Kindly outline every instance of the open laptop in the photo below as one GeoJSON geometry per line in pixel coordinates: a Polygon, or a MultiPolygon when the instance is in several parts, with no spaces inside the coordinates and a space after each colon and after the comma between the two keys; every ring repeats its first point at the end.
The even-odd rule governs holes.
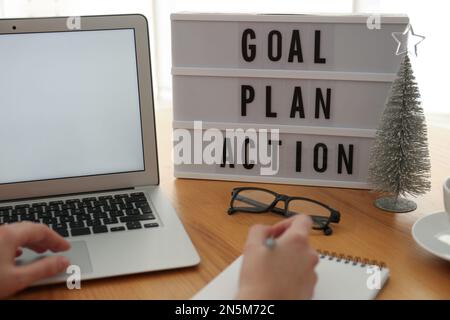
{"type": "MultiPolygon", "coordinates": [[[[116,15],[112,16],[67,17],[0,20],[0,224],[29,221],[46,224],[72,242],[71,250],[63,254],[81,268],[81,280],[196,265],[199,257],[175,212],[158,187],[159,181],[148,31],[147,21],[143,15],[116,15]]],[[[26,263],[42,256],[26,250],[16,263],[26,263]]],[[[66,281],[68,274],[62,274],[37,284],[66,281]]]]}

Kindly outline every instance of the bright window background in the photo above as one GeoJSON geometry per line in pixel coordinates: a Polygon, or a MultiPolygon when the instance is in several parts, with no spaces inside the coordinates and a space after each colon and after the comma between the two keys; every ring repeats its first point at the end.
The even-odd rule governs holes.
{"type": "Polygon", "coordinates": [[[430,119],[450,126],[450,105],[447,98],[447,79],[443,80],[450,70],[447,56],[450,50],[446,28],[448,11],[445,5],[445,1],[439,0],[297,0],[129,0],[125,1],[115,0],[0,0],[0,17],[29,17],[66,15],[71,16],[82,15],[122,13],[143,13],[149,18],[150,26],[154,84],[159,107],[170,105],[171,93],[170,20],[170,13],[182,11],[213,12],[248,12],[271,13],[350,13],[354,12],[375,13],[401,13],[408,14],[416,34],[424,35],[426,39],[418,46],[418,57],[412,57],[414,71],[420,87],[425,112],[430,115],[430,119]]]}

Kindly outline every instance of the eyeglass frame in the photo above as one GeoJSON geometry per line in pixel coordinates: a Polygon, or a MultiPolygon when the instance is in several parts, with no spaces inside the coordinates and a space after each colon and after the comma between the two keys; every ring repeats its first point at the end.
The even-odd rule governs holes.
{"type": "Polygon", "coordinates": [[[325,204],[313,199],[297,196],[295,197],[282,194],[267,189],[255,187],[238,187],[233,189],[232,188],[230,206],[228,210],[228,214],[231,215],[237,212],[258,213],[272,212],[285,217],[291,217],[299,213],[297,213],[288,211],[289,202],[293,200],[300,200],[310,202],[321,206],[330,211],[329,217],[325,219],[324,217],[315,215],[308,215],[321,227],[316,227],[313,225],[313,230],[323,230],[325,235],[332,235],[332,230],[329,223],[339,223],[340,219],[340,213],[337,209],[332,208],[325,204]],[[246,191],[247,190],[263,191],[271,194],[275,197],[270,205],[263,204],[251,198],[243,197],[250,201],[245,202],[256,206],[252,208],[234,207],[233,203],[236,199],[237,195],[242,191],[246,191]],[[280,201],[284,201],[284,209],[275,207],[280,201]]]}

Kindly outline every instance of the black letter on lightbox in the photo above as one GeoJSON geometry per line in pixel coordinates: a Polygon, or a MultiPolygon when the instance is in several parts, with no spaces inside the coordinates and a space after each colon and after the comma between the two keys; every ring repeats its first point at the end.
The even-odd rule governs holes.
{"type": "Polygon", "coordinates": [[[249,85],[241,85],[241,116],[245,116],[247,115],[246,111],[247,109],[246,108],[247,104],[253,102],[253,101],[255,97],[255,91],[253,87],[249,85]]]}
{"type": "Polygon", "coordinates": [[[326,59],[320,57],[321,45],[321,31],[319,30],[315,30],[315,37],[314,56],[314,62],[318,64],[324,64],[326,63],[326,59]]]}
{"type": "Polygon", "coordinates": [[[348,174],[352,174],[353,170],[353,152],[354,148],[353,144],[349,144],[348,158],[345,152],[345,148],[344,148],[343,144],[339,144],[338,147],[338,174],[342,174],[342,164],[345,163],[346,170],[348,174]]]}
{"type": "Polygon", "coordinates": [[[296,55],[297,59],[297,62],[303,62],[303,58],[302,51],[300,36],[299,30],[293,30],[291,40],[290,47],[289,51],[288,62],[294,62],[294,58],[296,55]]]}
{"type": "Polygon", "coordinates": [[[254,44],[248,44],[248,39],[255,39],[256,37],[255,31],[252,29],[245,29],[242,36],[242,40],[241,44],[242,48],[242,55],[245,61],[250,62],[251,62],[255,59],[256,55],[256,45],[254,44]]]}
{"type": "Polygon", "coordinates": [[[303,119],[304,118],[305,118],[304,110],[301,87],[297,86],[296,86],[294,90],[293,98],[291,108],[290,114],[290,118],[295,118],[296,111],[297,112],[299,112],[299,117],[303,119]]]}
{"type": "Polygon", "coordinates": [[[266,86],[266,117],[272,118],[277,117],[277,113],[276,112],[272,112],[271,107],[271,98],[272,100],[271,91],[271,86],[266,86]]]}
{"type": "MultiPolygon", "coordinates": [[[[220,165],[220,167],[224,167],[226,166],[227,158],[227,146],[230,142],[229,139],[225,138],[224,137],[223,144],[222,162],[220,165]]],[[[229,166],[230,168],[234,168],[234,164],[230,161],[229,166]]],[[[230,151],[231,158],[233,158],[233,153],[234,152],[230,151]]]]}
{"type": "Polygon", "coordinates": [[[301,172],[302,162],[302,143],[301,141],[297,141],[296,144],[296,172],[301,172]]]}
{"type": "Polygon", "coordinates": [[[246,169],[251,169],[254,167],[254,163],[249,163],[249,155],[250,139],[248,138],[245,139],[244,148],[244,160],[243,167],[246,169]]]}
{"type": "Polygon", "coordinates": [[[268,56],[271,61],[278,61],[281,59],[282,53],[282,33],[276,30],[272,30],[268,35],[268,56]],[[276,53],[274,56],[273,49],[273,39],[275,35],[276,37],[276,53]]]}
{"type": "Polygon", "coordinates": [[[326,99],[326,103],[324,100],[321,88],[316,88],[315,105],[315,117],[317,120],[320,116],[320,107],[321,105],[324,113],[325,119],[330,119],[330,113],[331,93],[331,89],[327,87],[326,99]]]}
{"type": "Polygon", "coordinates": [[[328,151],[327,146],[323,143],[319,143],[315,145],[314,150],[314,167],[315,171],[319,172],[323,172],[326,171],[327,167],[327,155],[328,151]],[[322,166],[319,166],[319,152],[321,148],[322,150],[322,166]]]}

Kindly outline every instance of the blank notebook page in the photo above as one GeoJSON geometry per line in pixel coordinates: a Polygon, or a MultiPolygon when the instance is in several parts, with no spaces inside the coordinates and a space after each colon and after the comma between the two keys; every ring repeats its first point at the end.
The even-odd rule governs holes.
{"type": "MultiPolygon", "coordinates": [[[[349,299],[366,300],[375,298],[389,277],[389,268],[372,265],[366,265],[346,259],[339,259],[335,257],[327,255],[322,255],[316,268],[318,279],[314,294],[313,299],[317,300],[330,299],[349,299]]],[[[240,270],[242,263],[242,255],[229,266],[206,286],[195,295],[192,299],[197,300],[227,300],[234,299],[238,290],[238,283],[240,270]]]]}

